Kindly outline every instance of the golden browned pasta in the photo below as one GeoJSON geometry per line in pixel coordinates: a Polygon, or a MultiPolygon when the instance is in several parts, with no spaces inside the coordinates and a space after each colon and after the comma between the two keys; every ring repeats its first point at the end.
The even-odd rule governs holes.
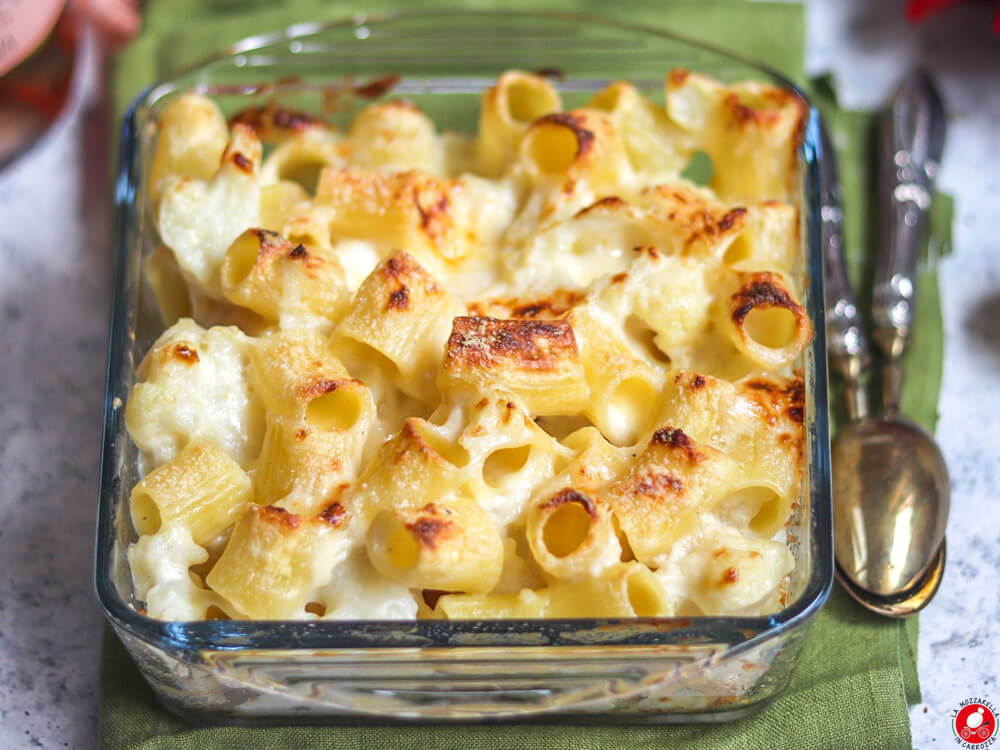
{"type": "Polygon", "coordinates": [[[559,94],[548,80],[542,77],[518,71],[509,71],[500,76],[495,86],[483,92],[477,144],[479,167],[483,174],[490,177],[499,176],[509,165],[524,133],[531,123],[546,115],[560,112],[562,108],[559,94]]]}
{"type": "Polygon", "coordinates": [[[771,613],[785,604],[793,561],[787,528],[803,500],[805,414],[811,407],[798,367],[813,333],[802,283],[798,156],[804,109],[796,94],[757,83],[725,84],[686,70],[667,74],[664,104],[626,80],[580,97],[580,85],[510,70],[483,92],[476,133],[446,132],[413,102],[381,95],[341,128],[275,103],[245,109],[226,121],[212,100],[179,94],[161,113],[149,192],[160,243],[145,262],[146,277],[169,327],[146,355],[124,412],[144,476],[133,489],[130,508],[138,538],[128,551],[136,592],[151,616],[165,619],[234,618],[323,619],[654,617],[771,613]],[[707,154],[713,166],[707,186],[687,180],[689,162],[707,154]]]}
{"type": "Polygon", "coordinates": [[[572,326],[568,321],[500,320],[482,317],[458,317],[454,319],[441,372],[441,387],[446,390],[459,384],[469,385],[479,392],[500,389],[517,395],[531,415],[573,414],[583,410],[589,393],[572,326]]]}

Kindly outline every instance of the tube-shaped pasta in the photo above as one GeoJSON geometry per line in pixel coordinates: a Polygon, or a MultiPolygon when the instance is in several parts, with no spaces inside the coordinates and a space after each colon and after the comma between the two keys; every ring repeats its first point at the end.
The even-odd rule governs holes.
{"type": "Polygon", "coordinates": [[[443,168],[443,152],[435,131],[434,123],[415,105],[405,100],[393,100],[373,104],[365,108],[354,120],[349,133],[353,148],[350,159],[352,164],[371,169],[398,171],[415,169],[441,176],[443,168]]]}
{"type": "Polygon", "coordinates": [[[679,428],[665,426],[658,429],[627,475],[612,486],[606,496],[637,560],[649,564],[656,564],[656,557],[667,552],[678,539],[691,531],[702,514],[711,510],[724,499],[737,474],[738,466],[733,460],[711,447],[697,443],[679,428]]]}
{"type": "Polygon", "coordinates": [[[318,118],[306,112],[279,106],[273,103],[265,105],[249,107],[231,116],[228,123],[232,126],[238,123],[251,127],[262,140],[273,142],[282,143],[295,136],[312,130],[327,131],[331,130],[330,126],[318,118]]]}
{"type": "Polygon", "coordinates": [[[392,383],[409,395],[432,402],[436,395],[434,383],[444,351],[452,319],[459,310],[458,304],[414,258],[405,252],[399,252],[375,269],[362,284],[355,297],[352,308],[341,321],[334,334],[335,345],[349,363],[357,363],[358,370],[375,365],[382,370],[392,383]]]}
{"type": "MultiPolygon", "coordinates": [[[[260,222],[261,228],[283,235],[287,228],[295,227],[300,214],[309,215],[309,195],[299,183],[288,180],[280,180],[274,183],[261,187],[260,204],[260,222]]],[[[312,239],[308,241],[302,240],[294,243],[304,242],[306,244],[321,245],[326,233],[322,232],[318,238],[319,242],[312,239]]]]}
{"type": "Polygon", "coordinates": [[[644,181],[659,180],[676,177],[688,162],[695,147],[692,137],[669,118],[663,108],[646,99],[631,83],[620,81],[610,85],[596,94],[587,105],[588,108],[608,113],[620,133],[627,156],[632,168],[644,181]]]}
{"type": "Polygon", "coordinates": [[[612,522],[612,516],[608,507],[571,487],[567,487],[531,505],[526,522],[526,536],[535,560],[546,573],[558,579],[581,580],[599,575],[601,571],[618,562],[621,550],[612,522]]]}
{"type": "Polygon", "coordinates": [[[160,196],[160,183],[167,175],[207,180],[215,174],[229,135],[226,122],[219,107],[211,100],[200,95],[184,94],[170,101],[158,118],[158,133],[149,181],[152,201],[155,206],[160,196]]]}
{"type": "Polygon", "coordinates": [[[264,160],[260,170],[261,184],[268,185],[283,181],[297,182],[308,195],[313,195],[317,192],[323,170],[328,167],[338,168],[344,165],[348,147],[337,133],[319,125],[307,128],[288,137],[264,160]]]}
{"type": "Polygon", "coordinates": [[[380,508],[410,507],[435,498],[446,497],[456,492],[469,479],[465,470],[470,457],[462,446],[451,442],[438,427],[422,419],[408,418],[398,433],[380,446],[377,453],[362,475],[346,494],[344,501],[356,515],[369,521],[380,508]]]}
{"type": "Polygon", "coordinates": [[[774,370],[790,364],[799,355],[812,339],[812,325],[807,312],[796,298],[789,284],[779,272],[752,272],[730,271],[723,287],[723,293],[718,302],[718,324],[739,351],[756,364],[768,370],[774,370]]]}
{"type": "Polygon", "coordinates": [[[562,110],[560,96],[550,82],[543,77],[518,71],[507,71],[499,77],[495,86],[483,92],[477,143],[479,171],[489,177],[499,176],[510,163],[524,132],[531,123],[542,117],[562,110]]]}
{"type": "Polygon", "coordinates": [[[367,435],[367,427],[356,422],[346,429],[318,429],[293,418],[278,416],[269,422],[253,478],[255,495],[261,504],[272,504],[281,501],[282,506],[307,515],[316,511],[334,492],[347,485],[356,474],[367,435]]]}
{"type": "Polygon", "coordinates": [[[595,191],[614,189],[630,169],[627,157],[617,131],[611,119],[602,112],[584,109],[546,115],[532,123],[523,136],[519,149],[518,163],[535,183],[556,181],[560,184],[567,179],[584,181],[595,191]]]}
{"type": "Polygon", "coordinates": [[[307,330],[288,330],[274,333],[257,340],[250,352],[251,373],[256,390],[261,395],[269,414],[305,419],[307,426],[323,429],[350,430],[358,423],[371,418],[372,406],[362,383],[350,378],[347,370],[336,356],[327,338],[318,333],[307,330]]]}
{"type": "Polygon", "coordinates": [[[187,283],[170,249],[163,245],[158,245],[145,260],[143,266],[145,278],[152,289],[164,324],[169,327],[182,318],[189,318],[192,314],[192,303],[187,283]]]}
{"type": "Polygon", "coordinates": [[[537,618],[541,617],[560,618],[652,617],[673,615],[674,606],[660,581],[646,566],[633,562],[614,565],[606,569],[602,575],[577,582],[559,581],[546,588],[537,590],[524,589],[518,594],[444,595],[438,601],[433,614],[450,619],[537,618]]]}
{"type": "Polygon", "coordinates": [[[761,83],[747,82],[727,86],[705,76],[678,69],[668,74],[665,90],[667,111],[672,120],[693,136],[698,145],[711,156],[714,168],[711,186],[723,199],[785,199],[794,189],[793,181],[797,172],[797,151],[809,110],[802,99],[792,91],[761,83]]]}
{"type": "Polygon", "coordinates": [[[469,176],[444,180],[422,171],[382,172],[328,168],[321,174],[314,205],[329,212],[327,216],[329,233],[336,238],[363,238],[387,249],[404,248],[435,274],[447,267],[447,263],[461,260],[495,241],[503,232],[515,207],[510,187],[469,176]]]}
{"type": "Polygon", "coordinates": [[[234,128],[215,174],[207,180],[168,175],[159,182],[161,195],[155,211],[156,226],[164,243],[172,249],[180,266],[188,278],[198,281],[207,294],[217,299],[222,299],[220,269],[227,250],[236,237],[249,228],[259,226],[260,188],[258,177],[262,147],[253,130],[238,123],[234,128]]]}
{"type": "Polygon", "coordinates": [[[799,494],[803,461],[801,450],[804,412],[804,386],[800,377],[756,376],[733,384],[717,378],[688,371],[679,371],[665,390],[662,410],[657,420],[678,426],[694,439],[721,451],[740,463],[740,478],[728,488],[726,497],[719,502],[718,513],[733,525],[764,537],[770,537],[784,525],[799,494]]]}
{"type": "Polygon", "coordinates": [[[314,315],[332,322],[339,319],[350,301],[342,270],[332,254],[300,244],[295,244],[278,234],[264,229],[249,229],[238,237],[227,250],[221,268],[221,284],[223,293],[228,300],[253,311],[269,321],[276,322],[285,316],[314,315]]]}
{"type": "Polygon", "coordinates": [[[497,389],[512,393],[520,398],[526,409],[532,416],[579,413],[584,407],[589,393],[572,326],[568,321],[501,320],[485,317],[458,317],[454,319],[441,372],[440,382],[442,390],[471,385],[482,393],[497,389]]]}
{"type": "Polygon", "coordinates": [[[639,359],[630,352],[622,339],[602,323],[594,310],[582,305],[573,311],[571,319],[580,344],[581,357],[590,394],[584,413],[613,444],[620,445],[634,444],[646,430],[653,416],[649,406],[658,399],[664,379],[663,370],[639,359]]]}
{"type": "MultiPolygon", "coordinates": [[[[690,597],[705,615],[735,614],[758,603],[776,592],[782,580],[794,567],[794,559],[786,544],[771,540],[750,538],[738,533],[721,530],[709,535],[682,563],[682,567],[693,582],[690,597]]],[[[778,607],[779,602],[775,601],[772,606],[762,608],[765,612],[778,607]]]]}
{"type": "Polygon", "coordinates": [[[206,578],[206,583],[249,619],[283,619],[301,616],[312,592],[329,581],[337,563],[346,557],[350,546],[350,536],[344,532],[351,518],[340,504],[334,503],[313,518],[305,518],[278,507],[253,505],[248,508],[235,526],[224,551],[206,578]]]}
{"type": "Polygon", "coordinates": [[[366,541],[369,557],[374,567],[384,575],[413,588],[480,593],[491,591],[497,583],[502,572],[504,552],[501,538],[488,514],[469,496],[460,493],[449,498],[426,503],[419,507],[399,506],[379,512],[369,528],[366,541]]]}
{"type": "Polygon", "coordinates": [[[514,619],[532,619],[545,617],[550,604],[550,592],[547,588],[538,591],[526,588],[515,594],[447,594],[439,598],[429,617],[453,620],[514,619]]]}
{"type": "Polygon", "coordinates": [[[134,527],[140,535],[155,534],[163,524],[180,523],[188,527],[196,544],[204,546],[233,524],[254,497],[251,480],[238,463],[213,444],[193,439],[175,459],[161,466],[143,478],[133,489],[130,498],[130,507],[134,527]]]}

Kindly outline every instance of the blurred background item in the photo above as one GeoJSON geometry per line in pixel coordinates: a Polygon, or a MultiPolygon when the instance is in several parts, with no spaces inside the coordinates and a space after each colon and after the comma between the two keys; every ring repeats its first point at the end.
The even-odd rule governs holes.
{"type": "MultiPolygon", "coordinates": [[[[955,5],[963,0],[908,0],[906,11],[907,18],[911,21],[916,22],[921,22],[927,19],[930,15],[955,5]]],[[[992,22],[992,27],[995,32],[1000,34],[1000,3],[998,6],[992,22]]],[[[983,2],[987,0],[977,0],[983,2]]]]}
{"type": "Polygon", "coordinates": [[[83,51],[81,41],[86,29],[92,29],[101,47],[106,50],[115,48],[137,32],[141,22],[134,0],[0,0],[0,168],[4,168],[27,150],[49,129],[66,107],[74,71],[81,63],[83,51]]]}

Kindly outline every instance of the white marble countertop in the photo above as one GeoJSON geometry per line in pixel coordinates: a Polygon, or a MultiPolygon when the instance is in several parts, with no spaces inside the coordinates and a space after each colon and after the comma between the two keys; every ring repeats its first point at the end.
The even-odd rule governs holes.
{"type": "MultiPolygon", "coordinates": [[[[98,647],[101,617],[93,592],[92,558],[109,288],[105,178],[108,158],[97,118],[83,116],[79,106],[21,161],[0,176],[0,450],[0,747],[90,747],[95,744],[98,647]]],[[[951,470],[953,495],[947,571],[940,594],[921,617],[919,666],[924,702],[911,710],[915,747],[947,747],[952,740],[948,716],[962,699],[978,696],[1000,704],[1000,639],[996,636],[1000,607],[994,575],[1000,568],[1000,389],[1000,210],[1000,38],[989,34],[990,3],[954,10],[915,30],[902,21],[901,2],[810,2],[809,69],[836,71],[846,105],[876,105],[906,69],[920,61],[936,71],[952,120],[940,184],[957,198],[954,251],[940,266],[947,340],[939,438],[951,470]]]]}

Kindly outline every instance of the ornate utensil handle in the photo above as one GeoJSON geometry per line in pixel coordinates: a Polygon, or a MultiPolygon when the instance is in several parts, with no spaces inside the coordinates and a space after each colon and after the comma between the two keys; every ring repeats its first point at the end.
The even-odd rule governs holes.
{"type": "Polygon", "coordinates": [[[880,232],[873,292],[874,338],[885,358],[882,388],[886,411],[898,410],[902,378],[899,359],[908,346],[914,316],[917,266],[921,244],[926,231],[936,175],[945,140],[945,116],[941,99],[932,81],[925,72],[918,70],[906,76],[878,121],[878,149],[880,208],[880,232]]]}
{"type": "Polygon", "coordinates": [[[862,419],[867,413],[866,395],[859,382],[860,374],[870,363],[869,346],[862,319],[846,270],[841,195],[836,153],[826,128],[821,120],[820,125],[822,155],[820,181],[821,217],[821,235],[824,263],[824,277],[829,357],[832,365],[847,385],[848,414],[851,419],[862,419]]]}

